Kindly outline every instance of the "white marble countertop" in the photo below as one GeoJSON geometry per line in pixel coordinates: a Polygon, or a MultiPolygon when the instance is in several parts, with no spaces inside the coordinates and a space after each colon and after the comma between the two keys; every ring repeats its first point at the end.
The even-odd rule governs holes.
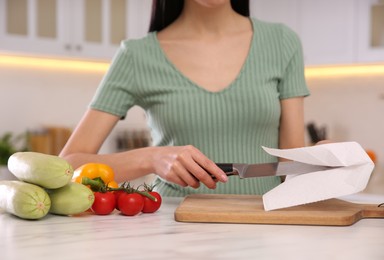
{"type": "MultiPolygon", "coordinates": [[[[99,216],[90,214],[74,217],[68,217],[48,215],[43,219],[36,221],[23,220],[8,214],[0,213],[0,260],[35,259],[43,260],[78,259],[228,259],[334,259],[346,259],[350,260],[359,259],[380,260],[384,259],[384,219],[363,219],[352,225],[343,227],[320,226],[232,224],[181,223],[174,220],[174,211],[183,198],[164,198],[164,202],[159,211],[153,214],[143,214],[133,217],[122,216],[116,212],[107,216],[99,216]]],[[[374,183],[369,185],[365,193],[350,196],[350,200],[375,203],[384,201],[384,174],[375,176],[374,183]]]]}

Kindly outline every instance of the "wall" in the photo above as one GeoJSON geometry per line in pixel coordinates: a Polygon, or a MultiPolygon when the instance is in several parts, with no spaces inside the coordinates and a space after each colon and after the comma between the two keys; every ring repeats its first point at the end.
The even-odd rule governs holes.
{"type": "Polygon", "coordinates": [[[317,78],[306,79],[311,91],[311,96],[306,99],[305,104],[305,118],[307,122],[313,121],[317,124],[326,126],[329,138],[335,141],[358,141],[365,149],[371,149],[376,152],[378,158],[378,162],[382,167],[384,163],[384,140],[383,136],[384,130],[384,122],[383,118],[384,108],[384,75],[378,75],[374,76],[360,76],[317,78]]]}
{"type": "MultiPolygon", "coordinates": [[[[66,70],[56,70],[15,67],[0,65],[0,135],[6,131],[21,132],[36,129],[46,125],[66,126],[72,128],[77,124],[91,99],[94,92],[104,73],[100,72],[93,72],[66,70]]],[[[384,104],[384,76],[377,76],[333,77],[309,78],[308,83],[312,95],[305,100],[306,111],[305,116],[307,122],[313,121],[319,125],[326,125],[328,132],[328,137],[336,141],[349,141],[353,140],[358,142],[368,149],[372,149],[377,152],[379,163],[383,165],[384,157],[384,122],[383,118],[384,104]]],[[[145,116],[139,108],[134,108],[128,115],[127,119],[119,123],[112,136],[122,128],[145,128],[145,116]]],[[[114,148],[113,138],[109,138],[101,151],[106,153],[114,148]]]]}
{"type": "MultiPolygon", "coordinates": [[[[354,139],[359,141],[370,147],[374,147],[383,140],[381,136],[384,130],[384,120],[382,120],[384,108],[384,76],[366,77],[347,77],[320,79],[311,79],[307,80],[311,91],[311,96],[306,99],[306,120],[312,120],[327,125],[331,138],[342,141],[354,139]]],[[[384,145],[384,142],[380,144],[384,145]]]]}
{"type": "MultiPolygon", "coordinates": [[[[27,130],[33,131],[38,130],[45,126],[60,126],[74,128],[84,113],[97,87],[103,76],[104,72],[88,72],[86,71],[42,69],[16,66],[18,67],[0,65],[0,135],[7,131],[11,131],[17,133],[21,133],[27,130]]],[[[127,120],[119,122],[117,128],[113,131],[112,136],[119,130],[123,128],[145,128],[145,120],[143,112],[136,107],[128,113],[127,120]]],[[[107,152],[116,148],[112,137],[107,140],[100,152],[107,152]]]]}

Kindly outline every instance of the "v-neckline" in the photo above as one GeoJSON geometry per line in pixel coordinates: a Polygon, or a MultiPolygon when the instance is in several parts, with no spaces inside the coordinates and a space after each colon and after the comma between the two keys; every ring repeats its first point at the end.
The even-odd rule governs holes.
{"type": "Polygon", "coordinates": [[[252,34],[250,43],[246,57],[242,64],[240,69],[235,78],[226,86],[217,91],[212,91],[208,89],[197,83],[185,75],[182,71],[178,69],[176,65],[169,59],[167,55],[163,49],[157,36],[157,32],[156,31],[152,34],[157,47],[164,59],[173,70],[181,77],[185,80],[191,85],[197,88],[210,94],[219,94],[228,91],[233,88],[238,80],[239,80],[246,69],[248,62],[249,64],[250,57],[254,47],[255,35],[255,29],[254,22],[251,17],[249,19],[251,24],[252,30],[252,34]]]}

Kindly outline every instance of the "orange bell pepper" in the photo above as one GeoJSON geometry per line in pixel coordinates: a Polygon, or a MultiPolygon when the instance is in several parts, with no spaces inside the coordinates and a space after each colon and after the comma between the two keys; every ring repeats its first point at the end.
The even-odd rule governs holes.
{"type": "Polygon", "coordinates": [[[118,184],[114,179],[114,172],[112,168],[108,165],[100,163],[88,163],[81,166],[74,171],[74,174],[73,181],[80,183],[82,183],[82,178],[84,177],[88,177],[88,178],[93,180],[99,178],[109,187],[112,188],[118,188],[118,184]]]}
{"type": "Polygon", "coordinates": [[[373,162],[375,165],[377,161],[377,156],[375,152],[375,151],[368,149],[366,149],[366,152],[370,158],[373,162]]]}

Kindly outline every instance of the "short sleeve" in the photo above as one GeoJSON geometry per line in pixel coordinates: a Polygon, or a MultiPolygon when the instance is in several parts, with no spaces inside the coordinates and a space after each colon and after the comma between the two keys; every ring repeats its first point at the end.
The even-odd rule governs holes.
{"type": "Polygon", "coordinates": [[[90,108],[116,115],[122,118],[126,116],[127,111],[135,104],[134,86],[134,63],[132,51],[129,47],[129,42],[123,42],[115,55],[109,68],[98,87],[96,92],[90,104],[90,108]]]}
{"type": "Polygon", "coordinates": [[[282,40],[281,45],[283,58],[282,77],[278,85],[278,89],[280,94],[280,99],[283,99],[300,96],[307,96],[310,94],[305,80],[303,55],[301,43],[299,37],[290,29],[288,27],[282,26],[282,40]]]}

